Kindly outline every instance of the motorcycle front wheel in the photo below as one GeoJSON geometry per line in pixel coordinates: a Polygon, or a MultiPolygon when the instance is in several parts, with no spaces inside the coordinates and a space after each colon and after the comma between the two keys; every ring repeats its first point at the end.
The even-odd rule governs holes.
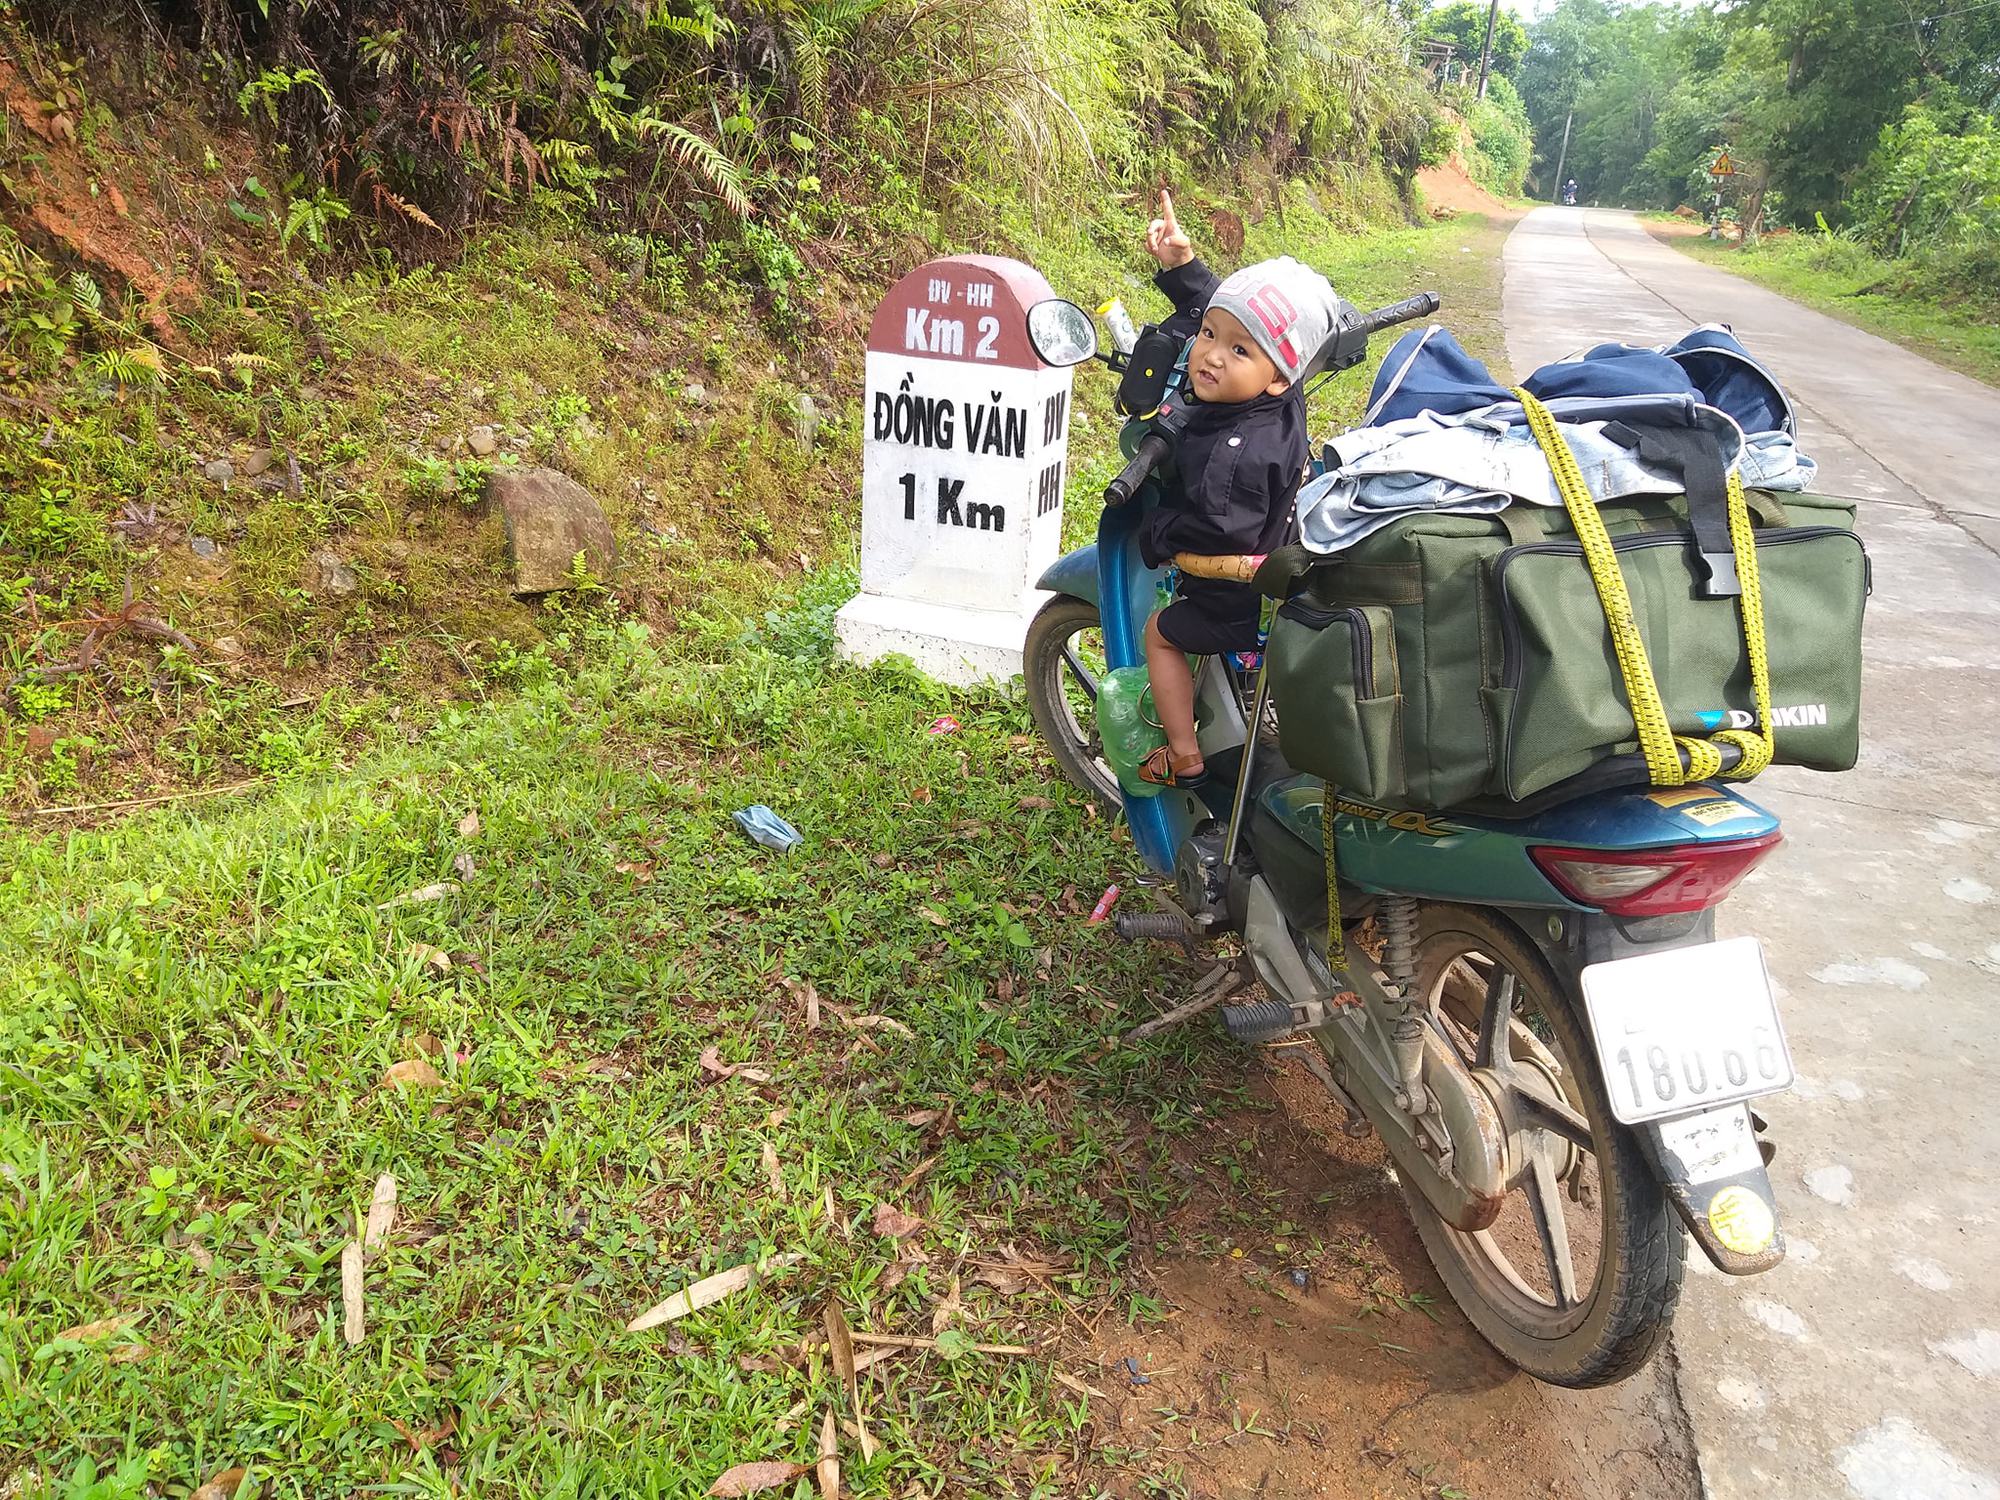
{"type": "Polygon", "coordinates": [[[1577,1388],[1614,1384],[1641,1369],[1669,1331],[1681,1287],[1687,1246],[1683,1232],[1633,1133],[1613,1118],[1580,1005],[1512,925],[1473,908],[1428,903],[1419,918],[1418,988],[1445,1037],[1515,1105],[1510,1112],[1523,1123],[1509,1143],[1513,1175],[1500,1215],[1490,1227],[1469,1235],[1452,1227],[1406,1182],[1403,1190],[1428,1252],[1451,1294],[1483,1337],[1514,1365],[1548,1383],[1577,1388]]]}
{"type": "Polygon", "coordinates": [[[1115,812],[1123,803],[1115,774],[1103,757],[1095,710],[1098,681],[1108,668],[1104,652],[1099,612],[1093,604],[1068,596],[1059,596],[1042,607],[1030,625],[1024,646],[1023,669],[1031,713],[1038,729],[1068,780],[1115,812]]]}

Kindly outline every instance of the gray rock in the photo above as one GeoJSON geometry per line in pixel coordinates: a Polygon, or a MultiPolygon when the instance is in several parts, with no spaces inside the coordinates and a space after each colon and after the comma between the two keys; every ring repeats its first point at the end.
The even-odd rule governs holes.
{"type": "Polygon", "coordinates": [[[498,450],[499,440],[492,426],[480,426],[471,429],[467,437],[468,445],[475,455],[483,457],[492,455],[498,450]]]}
{"type": "Polygon", "coordinates": [[[204,477],[212,482],[226,487],[235,476],[235,469],[232,463],[226,459],[217,459],[204,464],[202,471],[204,477]]]}
{"type": "Polygon", "coordinates": [[[356,570],[332,550],[322,550],[314,554],[313,560],[318,572],[321,589],[336,596],[346,596],[355,593],[361,584],[356,570]]]}
{"type": "Polygon", "coordinates": [[[691,404],[699,406],[707,406],[709,399],[705,386],[699,383],[688,383],[683,387],[682,394],[683,398],[691,404]]]}
{"type": "Polygon", "coordinates": [[[270,448],[261,448],[252,451],[245,459],[241,471],[245,477],[254,478],[261,475],[270,468],[274,460],[274,456],[270,448]]]}
{"type": "Polygon", "coordinates": [[[795,411],[795,437],[801,452],[809,454],[813,449],[823,416],[812,396],[802,392],[797,399],[795,411]]]}
{"type": "Polygon", "coordinates": [[[590,576],[602,582],[612,579],[617,563],[615,540],[603,510],[589,491],[565,474],[542,467],[497,470],[488,481],[488,497],[502,515],[515,567],[514,592],[525,596],[573,588],[572,561],[580,551],[590,576]]]}
{"type": "Polygon", "coordinates": [[[219,557],[221,548],[214,539],[201,535],[194,535],[189,538],[190,549],[196,556],[205,560],[213,560],[219,557]]]}

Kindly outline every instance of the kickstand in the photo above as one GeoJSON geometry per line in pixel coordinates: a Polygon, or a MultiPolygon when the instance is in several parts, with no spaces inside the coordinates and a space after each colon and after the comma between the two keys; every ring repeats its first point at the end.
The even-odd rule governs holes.
{"type": "Polygon", "coordinates": [[[1141,1024],[1126,1034],[1122,1040],[1126,1045],[1139,1041],[1181,1024],[1218,1004],[1242,986],[1242,976],[1233,963],[1224,962],[1216,965],[1196,983],[1190,999],[1155,1018],[1141,1024]]]}

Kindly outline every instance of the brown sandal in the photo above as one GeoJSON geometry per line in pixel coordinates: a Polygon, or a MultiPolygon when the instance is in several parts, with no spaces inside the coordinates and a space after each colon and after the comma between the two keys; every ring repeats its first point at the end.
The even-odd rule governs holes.
{"type": "Polygon", "coordinates": [[[1192,789],[1205,784],[1208,779],[1204,760],[1199,754],[1185,759],[1173,755],[1169,746],[1161,744],[1137,766],[1138,779],[1148,784],[1181,789],[1192,789]]]}

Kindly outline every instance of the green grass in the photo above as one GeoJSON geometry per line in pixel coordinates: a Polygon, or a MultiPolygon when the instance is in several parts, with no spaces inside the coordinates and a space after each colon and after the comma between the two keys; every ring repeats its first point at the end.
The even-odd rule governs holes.
{"type": "Polygon", "coordinates": [[[262,1494],[333,1495],[386,1484],[411,1494],[696,1496],[737,1460],[810,1457],[818,1412],[840,1398],[824,1350],[809,1350],[825,1299],[839,1297],[858,1328],[930,1334],[932,1308],[957,1279],[977,1341],[1046,1345],[1034,1358],[898,1356],[871,1397],[883,1455],[845,1461],[855,1493],[1014,1493],[1076,1436],[1083,1410],[1050,1382],[1062,1299],[1118,1315],[1131,1221],[1171,1202],[1163,1143],[1230,1095],[1228,1061],[1196,1028],[1139,1051],[1104,1051],[1103,1037],[1151,1013],[1144,976],[1156,964],[1082,921],[1105,882],[1130,876],[1123,836],[1059,785],[1004,696],[954,696],[892,666],[866,673],[830,663],[829,612],[852,580],[836,570],[747,637],[722,620],[664,652],[639,627],[599,621],[601,659],[490,709],[447,710],[419,745],[202,814],[163,809],[108,831],[5,843],[0,1016],[0,1473],[59,1475],[146,1454],[152,1480],[188,1486],[230,1465],[252,1465],[262,1494]],[[341,1338],[338,1258],[382,1171],[400,1180],[398,1231],[367,1269],[368,1334],[354,1349],[341,1338]],[[624,1322],[698,1277],[776,1251],[805,1257],[781,1277],[668,1328],[626,1335],[624,1322]],[[1004,1297],[972,1280],[1007,1245],[1063,1263],[1045,1294],[1004,1297]],[[754,800],[778,807],[807,837],[789,858],[762,851],[735,832],[727,813],[754,800]],[[891,1286],[898,1249],[868,1227],[880,1202],[920,1215],[928,1260],[891,1286]],[[385,1068],[428,1056],[444,1079],[436,1091],[384,1089],[385,1068]],[[700,1054],[768,1071],[768,1085],[706,1076],[700,1054]],[[381,902],[443,880],[460,886],[443,899],[380,909],[381,902]],[[814,983],[827,1009],[816,1033],[790,981],[814,983]],[[59,1341],[61,1330],[129,1315],[116,1335],[59,1341]],[[925,726],[948,708],[965,728],[934,738],[925,726]],[[835,1007],[900,1026],[849,1028],[835,1007]],[[761,1160],[768,1142],[784,1179],[774,1192],[761,1160]],[[800,1400],[813,1421],[779,1427],[800,1400]]]}
{"type": "Polygon", "coordinates": [[[1801,234],[1766,239],[1748,248],[1695,236],[1670,236],[1666,242],[1679,251],[1741,275],[1989,384],[2000,385],[2000,305],[1993,302],[1990,288],[1984,303],[1969,295],[1952,306],[1903,288],[1907,265],[1870,254],[1864,247],[1843,239],[1801,234]]]}
{"type": "MultiPolygon", "coordinates": [[[[650,277],[630,281],[555,214],[546,223],[485,233],[451,267],[367,265],[335,279],[223,285],[184,323],[190,346],[229,374],[219,381],[174,364],[155,388],[51,377],[41,385],[46,420],[0,424],[0,685],[0,806],[61,806],[351,763],[439,702],[508,687],[540,657],[571,657],[566,617],[513,599],[500,521],[480,503],[483,472],[498,462],[554,465],[582,480],[601,500],[620,542],[619,598],[655,625],[723,590],[745,600],[795,582],[802,565],[852,554],[858,447],[858,345],[851,339],[804,346],[760,328],[743,296],[711,266],[655,261],[650,277]],[[106,637],[90,673],[73,673],[91,612],[116,612],[128,583],[145,611],[195,640],[193,652],[127,631],[106,637]],[[222,488],[201,476],[203,463],[274,452],[274,468],[222,488]],[[791,411],[805,389],[826,416],[811,454],[799,451],[791,411]],[[359,578],[351,595],[328,593],[314,559],[325,550],[348,562],[359,578]],[[462,437],[482,423],[498,428],[502,454],[474,459],[462,437]],[[195,536],[218,542],[220,560],[203,564],[189,549],[195,536]],[[299,484],[280,483],[288,453],[298,459],[299,484]]],[[[1366,181],[1349,192],[1296,186],[1249,234],[1244,259],[1287,251],[1309,259],[1363,306],[1443,283],[1454,318],[1470,313],[1448,286],[1498,280],[1485,256],[1461,253],[1473,223],[1354,232],[1354,214],[1385,210],[1366,181]]],[[[1032,258],[1061,290],[1091,304],[1121,292],[1140,318],[1167,311],[1146,277],[1141,210],[1114,202],[1090,225],[1007,214],[1000,245],[1032,258]]],[[[1112,450],[1105,383],[1083,376],[1078,470],[1112,450]]],[[[1316,408],[1321,428],[1356,415],[1369,372],[1347,374],[1316,408]]]]}
{"type": "MultiPolygon", "coordinates": [[[[1169,1453],[1088,1454],[1088,1406],[1052,1379],[1088,1321],[1156,1318],[1159,1304],[1128,1270],[1135,1230],[1179,1201],[1206,1121],[1237,1100],[1235,1055],[1198,1026],[1122,1051],[1104,1042],[1182,994],[1190,974],[1082,920],[1109,881],[1139,896],[1123,831],[1054,779],[1018,698],[948,692],[892,665],[864,673],[831,660],[831,612],[852,591],[851,523],[839,498],[820,507],[832,558],[775,594],[739,551],[661,544],[683,602],[668,627],[615,596],[543,609],[528,640],[471,650],[459,701],[425,702],[405,680],[321,692],[302,713],[279,708],[277,685],[225,680],[182,688],[202,719],[259,706],[205,772],[211,783],[252,769],[274,782],[245,795],[159,807],[105,830],[0,835],[0,1489],[114,1500],[248,1465],[260,1494],[700,1495],[732,1462],[811,1458],[818,1413],[845,1404],[817,1331],[829,1297],[862,1329],[926,1336],[956,1277],[974,1341],[1034,1345],[1032,1358],[911,1351],[875,1367],[868,1409],[884,1451],[869,1463],[844,1439],[844,1474],[854,1494],[1051,1495],[1178,1483],[1169,1453]],[[344,1343],[338,1265],[382,1171],[401,1184],[397,1233],[367,1265],[367,1337],[344,1343]],[[627,1335],[625,1321],[701,1277],[778,1252],[804,1258],[764,1284],[664,1329],[627,1335]],[[808,844],[785,858],[744,841],[727,814],[760,800],[798,824],[808,844]],[[1010,1248],[1061,1266],[1040,1287],[1003,1294],[976,1275],[1010,1248]],[[921,1216],[922,1264],[870,1227],[880,1203],[921,1216]],[[435,1091],[383,1088],[385,1069],[423,1057],[443,1078],[435,1091]],[[714,1078],[706,1049],[771,1076],[714,1078]],[[435,901],[379,904],[446,880],[460,887],[435,901]],[[822,1029],[807,1030],[801,983],[824,997],[822,1029]],[[109,1334],[57,1337],[105,1319],[131,1319],[109,1334]],[[901,1024],[849,1027],[832,1008],[901,1024]],[[925,732],[947,710],[962,732],[925,732]]],[[[1437,285],[1491,353],[1499,231],[1473,220],[1368,236],[1300,211],[1255,231],[1246,258],[1289,246],[1364,306],[1437,285]]],[[[1087,533],[1115,439],[1101,371],[1080,383],[1069,529],[1087,533]]],[[[1105,249],[1076,249],[1062,290],[1094,298],[1124,264],[1105,249]]],[[[1206,1164],[1239,1198],[1224,1220],[1256,1226],[1269,1187],[1206,1164]]],[[[1370,371],[1345,375],[1318,408],[1317,431],[1359,407],[1370,371]]],[[[369,428],[358,468],[379,466],[384,434],[369,428]]],[[[1134,277],[1135,314],[1162,310],[1134,277]]]]}

